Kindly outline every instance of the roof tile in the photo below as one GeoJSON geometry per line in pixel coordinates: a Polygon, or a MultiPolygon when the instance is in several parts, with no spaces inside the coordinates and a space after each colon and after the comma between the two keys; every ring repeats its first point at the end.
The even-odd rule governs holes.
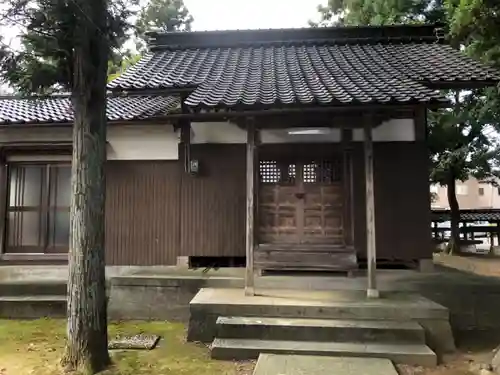
{"type": "Polygon", "coordinates": [[[222,107],[283,104],[306,104],[379,103],[421,101],[427,102],[441,98],[435,90],[425,86],[429,83],[443,83],[459,81],[481,81],[496,80],[500,78],[496,72],[472,60],[449,46],[435,43],[428,44],[411,42],[394,44],[383,43],[371,44],[292,44],[215,48],[177,49],[162,49],[146,55],[137,65],[109,84],[109,88],[115,90],[143,90],[193,87],[194,91],[186,100],[186,104],[193,107],[222,107]]]}
{"type": "MultiPolygon", "coordinates": [[[[4,98],[0,100],[0,125],[4,124],[47,123],[63,123],[72,122],[74,118],[70,97],[52,97],[54,98],[32,99],[4,98]]],[[[106,114],[108,121],[118,121],[139,120],[164,115],[180,106],[180,102],[178,97],[170,96],[135,96],[119,97],[108,97],[106,114]]]]}

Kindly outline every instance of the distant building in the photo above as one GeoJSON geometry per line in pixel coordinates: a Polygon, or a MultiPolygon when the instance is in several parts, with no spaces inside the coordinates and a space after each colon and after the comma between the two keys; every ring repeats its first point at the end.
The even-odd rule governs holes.
{"type": "MultiPolygon", "coordinates": [[[[500,209],[500,189],[488,183],[483,183],[474,178],[471,178],[465,182],[457,181],[456,186],[456,193],[460,208],[463,209],[491,209],[495,208],[500,209]]],[[[430,191],[433,195],[433,200],[430,206],[434,209],[449,209],[447,190],[447,186],[431,185],[430,187],[430,191]]]]}

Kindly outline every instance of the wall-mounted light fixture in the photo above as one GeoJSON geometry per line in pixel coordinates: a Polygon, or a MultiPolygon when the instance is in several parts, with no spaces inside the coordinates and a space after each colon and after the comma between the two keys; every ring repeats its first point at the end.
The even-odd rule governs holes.
{"type": "Polygon", "coordinates": [[[199,174],[199,168],[200,170],[199,160],[197,159],[193,159],[189,160],[189,172],[190,174],[195,176],[199,174]]]}
{"type": "Polygon", "coordinates": [[[331,129],[329,128],[295,128],[291,129],[288,129],[287,132],[290,135],[323,135],[331,133],[331,129]]]}

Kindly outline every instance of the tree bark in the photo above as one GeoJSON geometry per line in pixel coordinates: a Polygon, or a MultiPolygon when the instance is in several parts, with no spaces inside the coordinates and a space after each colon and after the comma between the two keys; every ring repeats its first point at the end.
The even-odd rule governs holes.
{"type": "Polygon", "coordinates": [[[106,34],[107,0],[74,0],[75,4],[76,24],[74,58],[74,71],[72,97],[75,114],[73,133],[72,190],[70,221],[70,241],[69,262],[67,343],[62,363],[68,370],[95,374],[110,365],[110,359],[107,347],[108,343],[107,328],[107,305],[105,285],[105,177],[104,170],[106,158],[106,79],[109,50],[106,34]]]}
{"type": "Polygon", "coordinates": [[[460,252],[460,234],[459,230],[460,214],[460,210],[458,201],[456,195],[456,182],[453,173],[449,173],[449,176],[447,184],[447,190],[448,202],[450,207],[451,221],[451,235],[449,243],[448,242],[447,252],[451,254],[460,252]]]}

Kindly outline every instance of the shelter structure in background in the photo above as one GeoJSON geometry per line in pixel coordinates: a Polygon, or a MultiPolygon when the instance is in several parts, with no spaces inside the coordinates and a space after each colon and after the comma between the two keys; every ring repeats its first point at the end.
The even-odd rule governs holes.
{"type": "MultiPolygon", "coordinates": [[[[246,293],[254,294],[254,275],[264,270],[297,271],[350,271],[366,266],[369,274],[367,292],[370,297],[377,297],[376,264],[402,264],[414,266],[431,262],[432,246],[426,139],[426,110],[449,104],[437,89],[482,87],[497,84],[500,75],[448,46],[437,25],[400,26],[164,33],[150,33],[149,53],[108,86],[108,135],[106,257],[109,264],[138,265],[174,264],[184,262],[210,265],[245,260],[247,271],[246,293]]],[[[72,108],[67,97],[42,99],[9,99],[0,101],[1,193],[4,199],[0,215],[2,262],[65,262],[68,245],[69,167],[71,147],[72,108]]]]}
{"type": "MultiPolygon", "coordinates": [[[[463,251],[468,252],[493,253],[497,255],[500,254],[500,209],[470,209],[466,210],[460,210],[460,216],[459,227],[461,238],[461,247],[463,251]]],[[[436,209],[432,211],[432,228],[434,243],[440,245],[449,242],[450,230],[451,214],[450,210],[436,209]]]]}

